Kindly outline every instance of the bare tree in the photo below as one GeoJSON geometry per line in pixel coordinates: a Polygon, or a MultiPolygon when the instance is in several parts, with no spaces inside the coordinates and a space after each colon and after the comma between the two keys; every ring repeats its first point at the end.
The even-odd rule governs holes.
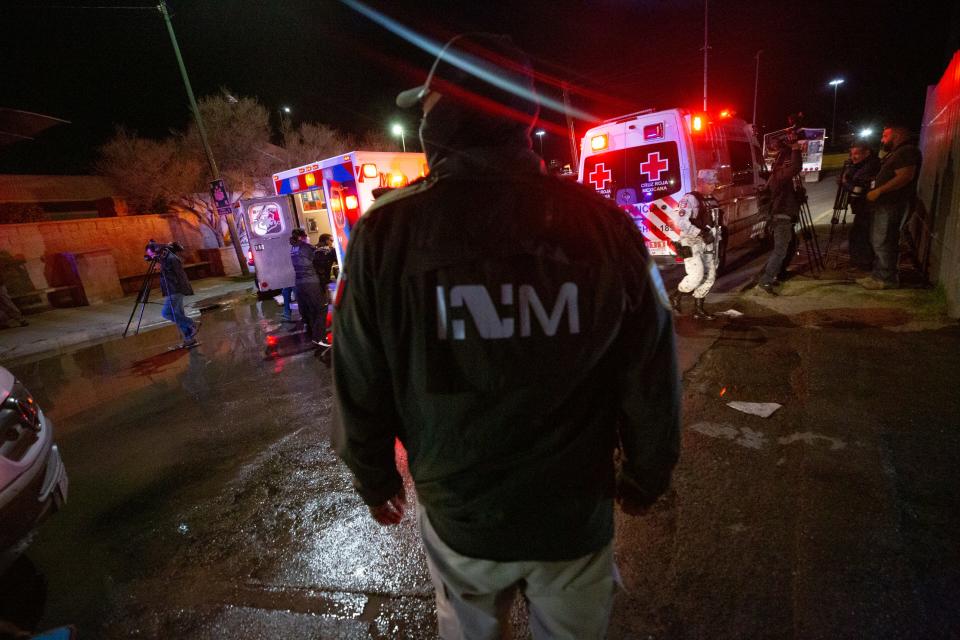
{"type": "Polygon", "coordinates": [[[97,163],[97,171],[111,180],[127,201],[131,211],[135,213],[164,213],[177,209],[194,215],[199,223],[207,228],[219,246],[223,246],[223,235],[217,218],[209,203],[196,193],[196,187],[206,174],[206,164],[193,153],[184,153],[181,137],[174,137],[159,141],[140,137],[134,132],[119,128],[111,139],[100,148],[100,157],[97,163]]]}
{"type": "Polygon", "coordinates": [[[286,153],[287,166],[277,169],[280,170],[295,167],[331,157],[352,150],[356,143],[352,136],[340,132],[324,124],[304,123],[295,129],[288,129],[284,131],[284,146],[286,153]]]}
{"type": "MultiPolygon", "coordinates": [[[[206,127],[210,147],[233,201],[272,191],[270,176],[278,171],[324,159],[356,149],[375,150],[391,150],[396,148],[396,143],[381,132],[369,132],[359,139],[322,124],[304,123],[296,128],[284,127],[283,148],[270,144],[269,112],[254,98],[235,97],[225,88],[219,93],[202,98],[198,105],[206,127]]],[[[134,213],[164,212],[176,210],[194,215],[200,224],[208,230],[219,246],[224,244],[223,223],[213,207],[209,194],[210,171],[195,122],[184,131],[162,140],[144,139],[121,127],[100,150],[98,172],[111,179],[127,200],[134,213]]]]}
{"type": "MultiPolygon", "coordinates": [[[[121,128],[101,149],[98,171],[112,180],[127,199],[133,211],[139,213],[179,210],[196,216],[198,222],[208,229],[219,246],[224,244],[222,223],[210,200],[209,191],[210,171],[196,127],[193,123],[186,132],[158,141],[142,138],[121,128]]],[[[222,177],[230,190],[233,201],[269,188],[269,175],[279,160],[268,152],[270,132],[267,110],[252,98],[231,99],[219,95],[201,98],[199,107],[207,129],[208,139],[222,177]]]]}
{"type": "Polygon", "coordinates": [[[399,141],[388,136],[385,131],[375,130],[368,130],[360,138],[357,148],[369,151],[400,151],[399,141]]]}

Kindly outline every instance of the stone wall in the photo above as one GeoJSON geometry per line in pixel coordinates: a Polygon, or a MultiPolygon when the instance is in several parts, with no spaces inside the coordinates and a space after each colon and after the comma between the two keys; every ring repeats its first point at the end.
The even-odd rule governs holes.
{"type": "Polygon", "coordinates": [[[48,286],[54,255],[64,252],[76,253],[108,248],[113,255],[119,277],[135,276],[145,272],[146,265],[143,259],[145,243],[152,238],[160,242],[179,241],[186,249],[183,256],[186,262],[199,261],[197,250],[216,246],[208,230],[202,229],[194,216],[174,214],[159,214],[20,224],[0,225],[0,249],[25,262],[26,269],[35,288],[42,289],[48,286]]]}

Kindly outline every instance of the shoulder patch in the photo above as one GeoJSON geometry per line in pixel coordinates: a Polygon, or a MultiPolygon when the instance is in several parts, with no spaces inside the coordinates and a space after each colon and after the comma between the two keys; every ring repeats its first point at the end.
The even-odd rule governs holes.
{"type": "Polygon", "coordinates": [[[651,285],[655,292],[657,299],[666,310],[670,311],[671,307],[668,296],[659,269],[653,259],[648,260],[648,274],[651,285]]]}

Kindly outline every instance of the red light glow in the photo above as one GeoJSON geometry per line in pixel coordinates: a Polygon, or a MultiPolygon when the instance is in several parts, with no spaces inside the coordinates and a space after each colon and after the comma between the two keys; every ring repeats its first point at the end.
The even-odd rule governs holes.
{"type": "Polygon", "coordinates": [[[271,347],[275,347],[278,343],[278,339],[276,336],[272,335],[268,335],[266,338],[266,342],[267,346],[271,347]]]}

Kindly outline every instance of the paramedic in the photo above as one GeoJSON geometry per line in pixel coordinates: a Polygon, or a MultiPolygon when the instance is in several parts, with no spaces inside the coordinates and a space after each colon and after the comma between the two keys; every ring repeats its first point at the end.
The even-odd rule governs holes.
{"type": "Polygon", "coordinates": [[[395,460],[395,442],[403,445],[417,493],[419,525],[435,590],[440,638],[493,638],[509,632],[509,607],[516,589],[526,596],[534,638],[602,638],[606,632],[617,578],[612,549],[615,500],[627,515],[643,515],[668,488],[679,450],[679,383],[669,300],[639,230],[619,208],[582,186],[547,174],[530,141],[539,108],[529,60],[506,36],[471,34],[453,38],[441,51],[424,85],[399,94],[398,106],[423,110],[420,135],[429,168],[428,179],[382,196],[356,226],[350,240],[334,322],[333,364],[337,413],[335,447],[355,476],[354,485],[378,524],[395,525],[403,519],[407,496],[395,460]],[[452,59],[501,80],[515,92],[509,93],[450,63],[452,59]],[[614,465],[614,449],[620,450],[619,476],[614,465]]]}

